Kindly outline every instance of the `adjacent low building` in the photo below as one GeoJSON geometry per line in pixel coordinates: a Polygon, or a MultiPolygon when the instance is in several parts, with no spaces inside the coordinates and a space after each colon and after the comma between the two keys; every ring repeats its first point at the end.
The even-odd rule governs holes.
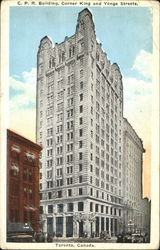
{"type": "Polygon", "coordinates": [[[37,144],[20,135],[16,132],[8,129],[7,132],[7,162],[8,166],[7,173],[7,223],[12,222],[30,222],[35,232],[39,231],[40,226],[39,207],[39,154],[42,148],[37,144]]]}

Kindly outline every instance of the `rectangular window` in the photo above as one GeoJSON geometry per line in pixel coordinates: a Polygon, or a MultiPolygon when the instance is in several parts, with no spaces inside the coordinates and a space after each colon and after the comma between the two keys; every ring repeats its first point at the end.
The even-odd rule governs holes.
{"type": "Polygon", "coordinates": [[[82,164],[79,164],[79,172],[83,171],[82,170],[82,164]]]}
{"type": "Polygon", "coordinates": [[[83,99],[83,94],[80,94],[79,97],[80,97],[80,101],[84,100],[83,99]]]}
{"type": "Polygon", "coordinates": [[[90,188],[90,193],[91,197],[93,194],[93,190],[94,189],[90,188]]]}
{"type": "Polygon", "coordinates": [[[79,160],[82,160],[83,156],[82,152],[79,152],[79,160]]]}
{"type": "Polygon", "coordinates": [[[52,199],[52,192],[48,192],[48,199],[52,199]]]}
{"type": "Polygon", "coordinates": [[[82,125],[83,123],[83,118],[81,116],[79,119],[79,124],[82,125]]]}
{"type": "Polygon", "coordinates": [[[83,179],[83,178],[82,174],[80,177],[79,175],[79,183],[82,183],[83,179]]]}
{"type": "Polygon", "coordinates": [[[68,212],[72,212],[73,210],[74,204],[72,203],[68,203],[67,206],[67,210],[68,212]]]}
{"type": "Polygon", "coordinates": [[[83,202],[78,202],[78,211],[83,211],[83,202]]]}
{"type": "Polygon", "coordinates": [[[83,82],[80,82],[80,89],[83,89],[83,82]]]}
{"type": "Polygon", "coordinates": [[[61,191],[57,191],[57,198],[62,198],[62,191],[60,190],[61,191]]]}
{"type": "Polygon", "coordinates": [[[79,195],[83,195],[83,192],[82,188],[79,188],[79,195]]]}
{"type": "Polygon", "coordinates": [[[48,205],[48,213],[53,213],[53,205],[48,205]]]}
{"type": "Polygon", "coordinates": [[[79,141],[79,148],[82,148],[83,145],[83,141],[79,141]]]}
{"type": "Polygon", "coordinates": [[[80,113],[84,112],[83,111],[83,105],[82,105],[78,108],[80,109],[80,113]]]}
{"type": "Polygon", "coordinates": [[[95,206],[95,211],[98,212],[99,211],[99,207],[97,203],[95,206]]]}
{"type": "Polygon", "coordinates": [[[90,202],[90,210],[92,213],[93,209],[93,204],[94,203],[90,202]]]}
{"type": "Polygon", "coordinates": [[[68,196],[72,196],[72,189],[68,189],[68,196]]]}
{"type": "Polygon", "coordinates": [[[57,211],[59,212],[63,212],[63,204],[58,204],[57,207],[57,211]]]}
{"type": "Polygon", "coordinates": [[[83,70],[80,70],[80,78],[84,77],[83,76],[83,70]]]}
{"type": "Polygon", "coordinates": [[[80,129],[79,132],[79,136],[82,137],[83,135],[83,129],[80,129]]]}

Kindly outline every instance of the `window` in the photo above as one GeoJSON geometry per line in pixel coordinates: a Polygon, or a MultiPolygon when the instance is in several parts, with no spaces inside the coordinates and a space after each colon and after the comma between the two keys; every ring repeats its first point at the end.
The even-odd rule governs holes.
{"type": "Polygon", "coordinates": [[[74,167],[70,166],[68,167],[67,168],[67,174],[71,174],[73,172],[73,168],[74,167]]]}
{"type": "Polygon", "coordinates": [[[90,165],[90,172],[93,172],[93,165],[90,165]]]}
{"type": "Polygon", "coordinates": [[[69,57],[70,57],[74,56],[75,52],[75,46],[73,44],[71,47],[70,45],[69,52],[69,57]]]}
{"type": "Polygon", "coordinates": [[[94,203],[90,202],[90,210],[92,213],[93,209],[93,204],[94,203]]]}
{"type": "Polygon", "coordinates": [[[60,190],[61,191],[57,191],[57,198],[62,198],[62,191],[60,190]]]}
{"type": "Polygon", "coordinates": [[[83,211],[83,202],[78,202],[78,211],[83,211]]]}
{"type": "Polygon", "coordinates": [[[57,184],[57,188],[58,187],[63,185],[63,180],[62,179],[58,179],[56,183],[57,184]]]}
{"type": "Polygon", "coordinates": [[[59,212],[63,212],[63,204],[58,204],[57,207],[57,211],[59,212]]]}
{"type": "Polygon", "coordinates": [[[79,108],[81,114],[83,111],[83,106],[82,104],[79,108]]]}
{"type": "Polygon", "coordinates": [[[95,206],[95,211],[98,212],[99,211],[99,207],[97,203],[95,206]]]}
{"type": "Polygon", "coordinates": [[[79,148],[82,148],[83,145],[83,141],[79,141],[79,148]]]}
{"type": "Polygon", "coordinates": [[[83,135],[83,129],[80,129],[79,132],[79,136],[82,137],[83,135]]]}
{"type": "Polygon", "coordinates": [[[52,188],[53,186],[53,181],[47,181],[47,188],[52,188]]]}
{"type": "Polygon", "coordinates": [[[106,206],[106,214],[108,214],[108,206],[106,206]]]}
{"type": "Polygon", "coordinates": [[[53,213],[53,205],[48,205],[48,213],[53,213]]]}
{"type": "Polygon", "coordinates": [[[93,179],[91,175],[90,177],[90,182],[92,185],[92,179],[93,179]]]}
{"type": "Polygon", "coordinates": [[[105,206],[101,205],[101,213],[104,213],[104,207],[105,206]]]}
{"type": "Polygon", "coordinates": [[[82,170],[82,164],[79,164],[79,172],[83,171],[82,170]]]}
{"type": "Polygon", "coordinates": [[[80,78],[84,77],[83,76],[83,70],[80,70],[80,78]]]}
{"type": "Polygon", "coordinates": [[[67,179],[67,185],[73,184],[72,183],[72,177],[68,178],[67,179]]]}
{"type": "Polygon", "coordinates": [[[82,174],[80,177],[79,175],[79,183],[82,183],[83,178],[82,174]]]}
{"type": "Polygon", "coordinates": [[[80,101],[84,100],[83,99],[83,94],[80,94],[79,97],[80,97],[80,101]]]}
{"type": "Polygon", "coordinates": [[[83,89],[83,82],[80,82],[80,89],[83,89]]]}
{"type": "Polygon", "coordinates": [[[90,193],[91,197],[93,194],[93,190],[94,189],[90,188],[90,193]]]}
{"type": "Polygon", "coordinates": [[[48,192],[48,199],[51,199],[52,197],[52,192],[48,192]]]}
{"type": "Polygon", "coordinates": [[[83,155],[82,152],[79,152],[79,160],[82,160],[83,159],[83,155]]]}
{"type": "Polygon", "coordinates": [[[72,189],[68,189],[68,196],[72,196],[72,189]]]}
{"type": "Polygon", "coordinates": [[[93,159],[93,154],[91,152],[90,156],[91,162],[93,159]]]}
{"type": "Polygon", "coordinates": [[[74,204],[72,203],[68,203],[67,206],[67,210],[68,212],[72,212],[73,210],[73,208],[74,204]]]}
{"type": "Polygon", "coordinates": [[[82,188],[79,188],[79,195],[83,195],[83,192],[82,188]]]}
{"type": "Polygon", "coordinates": [[[83,118],[81,116],[79,119],[79,124],[82,125],[83,123],[83,118]]]}
{"type": "Polygon", "coordinates": [[[99,198],[99,191],[97,189],[96,194],[96,198],[99,198]]]}

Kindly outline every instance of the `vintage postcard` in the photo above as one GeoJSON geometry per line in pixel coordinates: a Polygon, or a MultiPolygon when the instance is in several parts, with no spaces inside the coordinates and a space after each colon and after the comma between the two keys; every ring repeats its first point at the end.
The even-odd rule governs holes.
{"type": "Polygon", "coordinates": [[[1,2],[1,114],[0,126],[1,136],[0,140],[1,168],[0,177],[1,206],[0,246],[3,249],[159,249],[159,34],[159,13],[160,9],[158,1],[99,1],[67,1],[53,0],[15,1],[7,0],[1,2]]]}

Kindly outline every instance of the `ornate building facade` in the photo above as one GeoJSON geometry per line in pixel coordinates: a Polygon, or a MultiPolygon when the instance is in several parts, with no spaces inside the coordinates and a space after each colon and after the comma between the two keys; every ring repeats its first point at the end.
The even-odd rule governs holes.
{"type": "Polygon", "coordinates": [[[35,143],[27,139],[22,136],[11,130],[7,130],[7,153],[8,159],[7,182],[7,222],[30,222],[35,232],[38,232],[40,227],[39,208],[40,204],[39,195],[39,154],[41,150],[41,147],[35,143]]]}
{"type": "Polygon", "coordinates": [[[51,232],[60,233],[65,237],[76,237],[80,236],[85,232],[91,235],[94,231],[98,236],[101,231],[107,231],[114,236],[120,229],[120,223],[122,215],[122,128],[123,102],[123,90],[121,73],[117,64],[111,64],[101,46],[96,40],[95,27],[93,21],[91,12],[86,9],[79,13],[75,35],[68,37],[60,44],[54,44],[49,37],[45,37],[41,40],[38,53],[37,99],[37,142],[43,145],[42,157],[41,182],[41,203],[43,226],[44,232],[51,232]]]}
{"type": "MultiPolygon", "coordinates": [[[[118,65],[109,61],[105,52],[103,51],[102,46],[96,39],[95,28],[91,12],[87,8],[79,13],[77,23],[75,35],[66,38],[62,43],[55,43],[47,36],[41,39],[37,57],[37,122],[36,126],[37,136],[37,142],[43,146],[41,158],[40,181],[40,189],[42,228],[44,232],[59,234],[65,237],[77,237],[81,236],[86,232],[89,236],[95,233],[98,237],[101,231],[106,231],[111,235],[115,235],[123,230],[123,211],[124,207],[123,200],[124,195],[123,182],[123,169],[122,165],[123,159],[123,91],[122,76],[118,65]]],[[[139,194],[142,192],[141,187],[134,186],[139,194]]],[[[142,184],[141,171],[137,181],[142,184]]],[[[144,150],[141,144],[140,149],[140,154],[144,150]]],[[[143,164],[141,160],[139,164],[143,164]]]]}

